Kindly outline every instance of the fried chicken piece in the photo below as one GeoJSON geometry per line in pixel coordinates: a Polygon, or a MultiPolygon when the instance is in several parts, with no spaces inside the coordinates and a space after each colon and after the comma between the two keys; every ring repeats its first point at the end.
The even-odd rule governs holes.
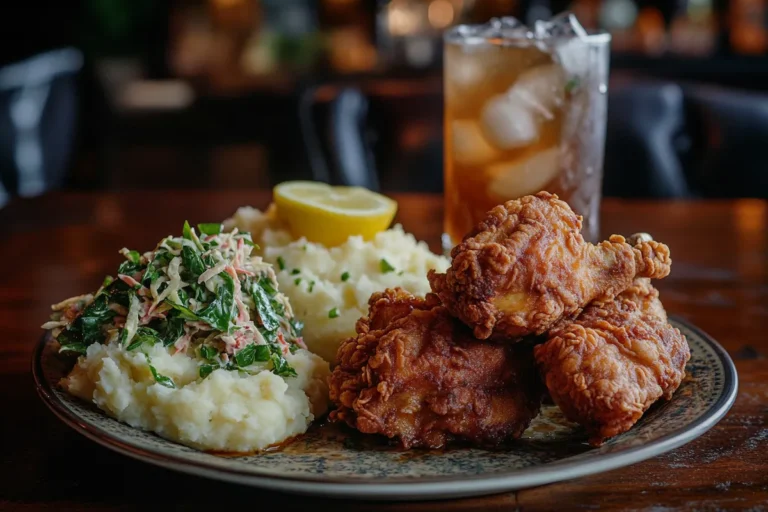
{"type": "Polygon", "coordinates": [[[329,380],[330,395],[337,408],[330,416],[332,420],[344,422],[364,433],[381,434],[398,441],[405,448],[419,447],[438,448],[453,440],[462,440],[484,446],[495,446],[505,441],[519,437],[538,413],[543,389],[536,371],[531,349],[523,344],[510,345],[480,342],[472,337],[471,331],[453,318],[432,293],[425,299],[416,298],[401,290],[389,290],[371,296],[368,316],[357,323],[358,335],[345,341],[339,348],[336,367],[329,380]]]}
{"type": "Polygon", "coordinates": [[[573,323],[565,322],[550,333],[548,341],[534,348],[535,357],[550,394],[567,418],[584,426],[590,436],[589,443],[597,447],[606,439],[628,431],[652,404],[660,398],[669,400],[683,379],[685,366],[690,357],[689,347],[684,336],[668,323],[666,313],[655,289],[648,279],[637,279],[632,286],[612,301],[592,303],[573,323]]]}
{"type": "Polygon", "coordinates": [[[663,278],[669,274],[671,260],[668,247],[652,240],[641,240],[635,245],[629,245],[622,236],[614,235],[607,241],[594,245],[585,242],[581,234],[582,219],[555,195],[545,191],[494,207],[484,220],[452,250],[452,265],[444,275],[431,270],[428,276],[432,288],[452,314],[472,328],[477,339],[485,339],[491,336],[515,340],[530,334],[541,335],[563,318],[575,315],[592,300],[609,300],[630,286],[635,277],[663,278]]]}

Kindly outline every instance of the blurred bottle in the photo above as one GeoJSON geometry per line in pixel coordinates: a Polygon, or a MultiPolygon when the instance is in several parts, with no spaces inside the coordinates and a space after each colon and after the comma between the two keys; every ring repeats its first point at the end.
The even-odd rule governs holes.
{"type": "Polygon", "coordinates": [[[324,0],[319,3],[319,23],[325,39],[328,59],[330,65],[335,71],[344,73],[361,72],[371,70],[377,65],[378,59],[377,51],[375,47],[375,2],[370,0],[324,0]]]}
{"type": "Polygon", "coordinates": [[[317,62],[322,48],[322,43],[319,31],[316,3],[310,0],[236,0],[215,0],[221,2],[246,2],[258,6],[259,20],[257,27],[252,27],[241,54],[240,61],[243,71],[249,74],[262,75],[271,73],[280,69],[292,71],[305,71],[317,62]]]}
{"type": "Polygon", "coordinates": [[[599,16],[601,27],[612,34],[612,50],[618,52],[636,52],[640,50],[635,33],[635,25],[638,14],[638,6],[634,0],[605,0],[602,5],[599,16]]]}
{"type": "Polygon", "coordinates": [[[732,51],[741,54],[764,54],[768,49],[768,37],[766,24],[768,12],[765,0],[731,0],[727,22],[730,46],[732,51]]]}
{"type": "MultiPolygon", "coordinates": [[[[377,44],[381,58],[392,66],[401,66],[411,68],[427,68],[438,64],[441,58],[442,34],[445,29],[463,20],[465,10],[473,4],[462,0],[389,0],[380,3],[377,15],[377,44]]],[[[512,5],[512,2],[504,2],[505,5],[512,5]]]]}
{"type": "Polygon", "coordinates": [[[667,49],[667,32],[664,14],[657,2],[647,0],[643,2],[639,2],[639,10],[636,22],[637,46],[640,53],[653,56],[662,54],[667,49]]]}
{"type": "Polygon", "coordinates": [[[671,51],[684,55],[701,57],[713,53],[718,36],[717,23],[714,12],[713,0],[678,0],[669,31],[669,46],[671,51]]]}

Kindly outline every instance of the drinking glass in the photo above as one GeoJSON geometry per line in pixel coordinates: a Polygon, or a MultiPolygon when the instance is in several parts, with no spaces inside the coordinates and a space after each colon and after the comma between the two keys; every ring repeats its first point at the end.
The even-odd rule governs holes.
{"type": "Polygon", "coordinates": [[[599,232],[599,215],[605,135],[610,34],[588,34],[571,14],[567,13],[529,28],[512,18],[494,19],[484,25],[460,25],[446,32],[444,39],[445,147],[445,210],[443,244],[447,251],[461,240],[491,208],[503,202],[543,190],[555,193],[583,217],[583,233],[586,239],[596,242],[599,232]]]}

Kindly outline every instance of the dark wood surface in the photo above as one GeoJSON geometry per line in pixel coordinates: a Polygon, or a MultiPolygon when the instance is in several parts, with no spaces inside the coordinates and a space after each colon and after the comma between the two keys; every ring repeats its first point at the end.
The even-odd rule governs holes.
{"type": "MultiPolygon", "coordinates": [[[[0,393],[3,399],[0,426],[0,508],[17,510],[128,509],[158,506],[184,508],[270,507],[274,510],[498,510],[630,509],[645,510],[675,510],[768,509],[768,203],[760,201],[645,203],[605,201],[603,208],[603,234],[647,231],[671,247],[674,262],[672,275],[658,284],[668,312],[683,316],[714,336],[733,356],[740,378],[739,396],[732,410],[718,425],[697,440],[667,454],[630,467],[562,483],[490,497],[452,501],[396,504],[348,502],[294,497],[186,476],[128,459],[88,441],[59,422],[38,399],[30,375],[31,350],[42,334],[39,326],[48,316],[50,303],[97,288],[105,274],[112,272],[121,259],[117,252],[123,246],[146,250],[162,237],[179,231],[183,221],[205,222],[223,219],[241,205],[265,206],[270,199],[267,192],[237,191],[229,192],[131,192],[120,195],[58,193],[32,200],[17,201],[0,212],[0,333],[0,393]]],[[[442,207],[438,196],[400,196],[399,222],[438,250],[442,207]]]]}

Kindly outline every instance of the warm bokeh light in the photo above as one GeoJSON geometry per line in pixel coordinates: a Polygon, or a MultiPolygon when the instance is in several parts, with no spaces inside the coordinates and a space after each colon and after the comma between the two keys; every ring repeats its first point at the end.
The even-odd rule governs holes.
{"type": "Polygon", "coordinates": [[[449,0],[433,0],[428,7],[428,18],[431,25],[437,29],[442,29],[449,26],[453,22],[455,14],[454,11],[454,7],[449,0]]]}
{"type": "Polygon", "coordinates": [[[410,34],[416,31],[419,23],[418,14],[415,9],[406,3],[394,1],[388,6],[388,18],[387,20],[389,32],[393,35],[401,36],[410,34]]]}

